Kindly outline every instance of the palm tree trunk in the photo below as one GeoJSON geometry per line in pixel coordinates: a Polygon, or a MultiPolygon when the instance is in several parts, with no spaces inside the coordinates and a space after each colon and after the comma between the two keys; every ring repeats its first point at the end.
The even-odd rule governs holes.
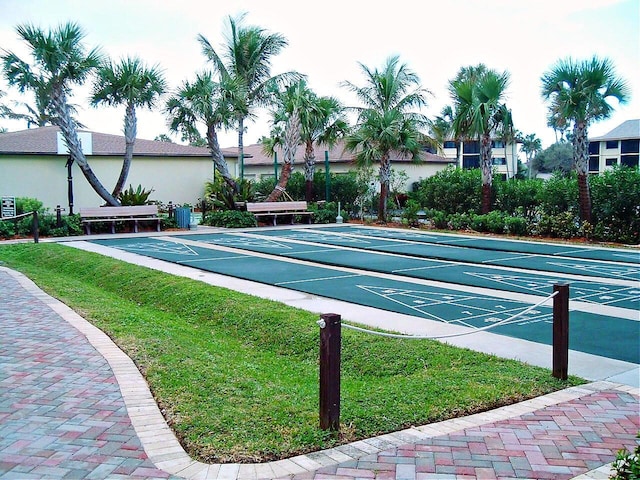
{"type": "Polygon", "coordinates": [[[307,202],[311,202],[313,199],[313,184],[315,169],[315,155],[313,147],[313,141],[309,140],[306,142],[305,157],[304,169],[305,181],[305,198],[307,202]]]}
{"type": "Polygon", "coordinates": [[[127,106],[126,111],[124,128],[125,138],[125,153],[120,174],[112,193],[113,197],[116,199],[123,189],[129,174],[137,132],[137,119],[134,105],[130,102],[127,106]]]}
{"type": "Polygon", "coordinates": [[[491,210],[492,168],[491,161],[492,163],[492,152],[490,135],[483,134],[481,140],[481,158],[482,180],[482,189],[481,212],[483,214],[488,214],[491,210]]]}
{"type": "Polygon", "coordinates": [[[81,144],[77,136],[76,125],[70,114],[69,107],[66,100],[66,95],[62,86],[53,86],[51,100],[57,115],[55,122],[59,127],[62,133],[68,148],[70,156],[78,165],[87,180],[97,194],[110,205],[115,206],[120,206],[120,204],[106,189],[98,179],[90,167],[82,150],[81,144]]]}
{"type": "Polygon", "coordinates": [[[300,135],[301,125],[298,111],[294,110],[286,125],[285,132],[285,136],[283,144],[283,165],[280,177],[277,184],[265,201],[270,202],[277,201],[282,194],[286,191],[286,187],[290,176],[297,147],[300,141],[300,135]]]}
{"type": "Polygon", "coordinates": [[[228,167],[221,150],[219,144],[216,130],[214,125],[209,125],[207,128],[207,141],[210,151],[212,160],[216,169],[220,174],[224,180],[232,189],[234,193],[238,193],[238,188],[237,184],[229,172],[228,167]]]}
{"type": "Polygon", "coordinates": [[[576,122],[574,126],[574,136],[573,140],[574,152],[574,161],[578,179],[580,217],[582,221],[591,222],[591,200],[588,174],[588,137],[587,126],[585,122],[576,122]]]}
{"type": "Polygon", "coordinates": [[[240,117],[238,120],[238,159],[240,167],[240,176],[241,181],[244,177],[244,148],[243,144],[244,124],[244,118],[240,117]]]}
{"type": "Polygon", "coordinates": [[[379,178],[381,188],[379,201],[378,216],[378,220],[385,223],[387,219],[387,201],[389,190],[391,171],[391,165],[388,153],[383,153],[380,163],[379,178]]]}

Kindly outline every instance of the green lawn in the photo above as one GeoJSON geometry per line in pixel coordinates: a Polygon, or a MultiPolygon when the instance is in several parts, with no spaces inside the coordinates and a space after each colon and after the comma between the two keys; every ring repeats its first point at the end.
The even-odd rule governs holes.
{"type": "Polygon", "coordinates": [[[519,401],[584,382],[572,376],[566,383],[552,378],[551,371],[430,341],[406,341],[372,336],[343,329],[341,434],[333,435],[318,429],[318,366],[319,332],[317,315],[288,306],[56,244],[0,245],[0,262],[27,275],[49,294],[60,299],[108,334],[138,364],[167,419],[189,454],[203,462],[249,462],[279,459],[409,427],[481,411],[519,401]]]}

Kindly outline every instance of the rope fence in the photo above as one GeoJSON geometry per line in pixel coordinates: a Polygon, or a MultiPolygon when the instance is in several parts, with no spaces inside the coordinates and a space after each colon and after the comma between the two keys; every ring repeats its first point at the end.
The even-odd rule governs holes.
{"type": "Polygon", "coordinates": [[[16,222],[26,217],[33,216],[32,228],[32,232],[34,243],[39,243],[39,223],[38,212],[34,210],[34,211],[8,217],[4,217],[0,218],[1,221],[12,221],[16,222]]]}
{"type": "MultiPolygon", "coordinates": [[[[349,329],[369,334],[391,338],[425,340],[431,339],[436,340],[464,336],[490,330],[499,326],[515,323],[516,319],[543,305],[556,296],[558,292],[553,293],[536,304],[531,306],[520,312],[508,318],[484,327],[475,328],[467,332],[456,333],[443,335],[428,336],[418,335],[396,334],[367,329],[342,322],[342,326],[349,329]]],[[[449,323],[454,323],[459,320],[456,320],[449,323]]]]}
{"type": "Polygon", "coordinates": [[[467,332],[442,335],[412,335],[388,333],[359,327],[341,322],[341,316],[333,313],[323,314],[317,323],[320,327],[319,396],[319,409],[320,429],[339,431],[340,415],[340,392],[341,330],[342,325],[346,328],[368,334],[385,337],[413,340],[421,339],[436,340],[473,334],[516,322],[519,318],[553,299],[552,364],[552,375],[561,380],[568,380],[569,319],[569,283],[559,282],[553,285],[553,293],[535,304],[508,318],[487,326],[473,329],[467,332]]]}

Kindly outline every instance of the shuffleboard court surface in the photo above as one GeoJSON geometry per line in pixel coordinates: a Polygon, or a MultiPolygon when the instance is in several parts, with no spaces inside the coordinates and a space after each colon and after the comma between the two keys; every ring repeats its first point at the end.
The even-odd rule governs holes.
{"type": "MultiPolygon", "coordinates": [[[[206,244],[197,245],[192,235],[189,242],[176,238],[169,241],[157,238],[113,239],[91,241],[98,244],[229,276],[287,288],[307,293],[414,316],[418,320],[425,319],[477,328],[494,324],[528,308],[532,304],[503,297],[461,292],[456,286],[442,288],[383,278],[364,270],[360,273],[347,272],[331,266],[302,264],[289,260],[263,257],[249,251],[245,254],[206,244]]],[[[571,313],[570,349],[640,364],[640,354],[637,340],[640,334],[640,322],[580,311],[571,313]]],[[[547,344],[551,343],[552,310],[550,306],[544,305],[519,318],[513,323],[497,327],[493,332],[505,336],[506,342],[510,336],[547,344]]],[[[387,328],[394,330],[392,323],[387,328]]]]}

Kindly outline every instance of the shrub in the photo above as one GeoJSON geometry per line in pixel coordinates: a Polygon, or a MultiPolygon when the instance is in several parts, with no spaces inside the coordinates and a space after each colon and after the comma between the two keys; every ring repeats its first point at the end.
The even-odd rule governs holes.
{"type": "MultiPolygon", "coordinates": [[[[614,480],[632,480],[640,478],[640,444],[635,447],[634,452],[630,452],[626,449],[621,449],[618,453],[616,459],[612,464],[612,473],[610,478],[614,480]]],[[[638,433],[637,438],[640,438],[640,433],[638,433]]]]}
{"type": "Polygon", "coordinates": [[[448,227],[452,230],[465,230],[469,228],[471,224],[471,215],[466,213],[455,213],[448,216],[448,227]]]}
{"type": "MultiPolygon", "coordinates": [[[[338,215],[338,206],[336,202],[326,202],[319,204],[310,204],[308,208],[310,211],[314,212],[312,219],[313,223],[320,224],[324,224],[335,223],[338,215]]],[[[345,222],[348,221],[349,217],[347,213],[341,210],[340,214],[345,222]]]]}
{"type": "Polygon", "coordinates": [[[207,204],[214,208],[226,210],[232,210],[236,209],[236,204],[242,202],[249,202],[254,200],[254,195],[255,189],[254,184],[251,180],[245,179],[240,180],[236,179],[238,191],[234,192],[232,188],[225,182],[221,175],[217,175],[212,182],[205,182],[205,197],[207,204]]]}
{"type": "Polygon", "coordinates": [[[578,190],[577,177],[575,174],[568,176],[564,176],[558,173],[554,173],[552,177],[543,183],[543,188],[539,191],[537,199],[540,206],[547,215],[556,215],[563,212],[574,211],[578,212],[578,190]]]}
{"type": "Polygon", "coordinates": [[[449,214],[469,212],[480,213],[481,201],[481,173],[479,169],[464,169],[453,167],[447,167],[446,169],[437,173],[431,177],[422,180],[414,184],[414,190],[409,196],[426,208],[439,210],[449,214]]]}
{"type": "Polygon", "coordinates": [[[15,234],[15,227],[14,222],[10,221],[4,221],[0,220],[0,237],[7,239],[12,238],[15,234]]]}
{"type": "Polygon", "coordinates": [[[515,180],[499,180],[494,182],[495,197],[495,208],[507,214],[513,214],[519,209],[526,216],[531,215],[535,208],[539,203],[539,196],[541,191],[544,187],[544,181],[540,179],[531,179],[515,180]]]}
{"type": "Polygon", "coordinates": [[[639,168],[617,167],[600,175],[590,178],[590,184],[592,199],[592,222],[594,226],[593,233],[598,240],[604,240],[635,244],[640,243],[640,172],[639,168]]]}
{"type": "Polygon", "coordinates": [[[418,212],[422,209],[420,205],[417,201],[413,200],[407,200],[404,206],[404,209],[402,213],[402,218],[408,225],[413,226],[419,226],[418,216],[418,212]]]}
{"type": "Polygon", "coordinates": [[[513,235],[523,236],[528,234],[528,224],[527,219],[520,216],[506,216],[504,220],[506,232],[513,235]]]}
{"type": "Polygon", "coordinates": [[[135,190],[133,188],[131,184],[129,188],[123,191],[118,195],[118,199],[123,206],[146,205],[150,203],[149,198],[154,189],[146,190],[139,184],[135,190]]]}
{"type": "Polygon", "coordinates": [[[256,227],[257,223],[255,216],[249,212],[234,210],[220,210],[207,213],[203,219],[201,224],[212,226],[231,228],[256,227]]]}
{"type": "Polygon", "coordinates": [[[532,229],[532,233],[543,236],[548,236],[556,238],[562,238],[566,239],[573,238],[580,236],[581,228],[581,224],[577,215],[571,212],[567,211],[553,215],[543,213],[532,229]]]}

